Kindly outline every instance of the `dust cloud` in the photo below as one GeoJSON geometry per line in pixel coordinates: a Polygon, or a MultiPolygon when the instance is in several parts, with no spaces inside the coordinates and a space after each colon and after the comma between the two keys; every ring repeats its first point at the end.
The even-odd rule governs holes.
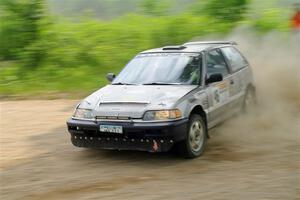
{"type": "MultiPolygon", "coordinates": [[[[300,35],[295,33],[286,33],[272,32],[266,35],[255,34],[250,30],[239,28],[229,35],[225,40],[233,40],[238,43],[238,47],[248,60],[253,70],[257,97],[257,105],[246,115],[239,116],[224,124],[218,131],[226,135],[225,131],[235,135],[238,139],[243,139],[243,133],[247,135],[244,139],[251,142],[251,135],[253,140],[259,145],[264,145],[263,141],[269,143],[270,137],[278,139],[279,145],[281,140],[296,140],[300,145],[300,35]],[[258,137],[261,141],[257,141],[258,137]]],[[[299,148],[297,150],[299,154],[299,148]]]]}

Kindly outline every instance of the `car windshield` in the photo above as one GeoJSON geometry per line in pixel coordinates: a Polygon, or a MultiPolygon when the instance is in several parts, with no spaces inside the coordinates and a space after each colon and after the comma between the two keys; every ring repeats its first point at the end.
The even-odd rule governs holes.
{"type": "Polygon", "coordinates": [[[157,85],[197,85],[200,80],[200,70],[201,58],[199,54],[183,53],[171,53],[167,54],[165,53],[163,54],[142,54],[137,56],[129,62],[126,66],[114,80],[112,84],[118,85],[125,84],[134,84],[157,85]]]}

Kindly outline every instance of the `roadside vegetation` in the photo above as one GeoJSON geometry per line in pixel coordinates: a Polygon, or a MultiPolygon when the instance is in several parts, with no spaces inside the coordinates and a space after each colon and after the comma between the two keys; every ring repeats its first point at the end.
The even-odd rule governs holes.
{"type": "Polygon", "coordinates": [[[108,20],[95,17],[91,14],[82,14],[70,17],[52,14],[47,1],[41,0],[1,0],[0,7],[0,98],[39,98],[44,96],[52,98],[56,98],[63,94],[67,97],[75,97],[87,94],[99,88],[107,83],[105,76],[108,72],[118,73],[123,66],[137,53],[143,50],[166,45],[181,44],[196,37],[200,38],[211,34],[224,36],[237,26],[243,25],[252,28],[260,35],[272,30],[283,31],[289,31],[289,9],[270,5],[263,6],[265,1],[236,0],[221,1],[215,0],[195,1],[179,12],[170,12],[170,1],[148,0],[140,1],[138,11],[113,18],[108,20]]]}

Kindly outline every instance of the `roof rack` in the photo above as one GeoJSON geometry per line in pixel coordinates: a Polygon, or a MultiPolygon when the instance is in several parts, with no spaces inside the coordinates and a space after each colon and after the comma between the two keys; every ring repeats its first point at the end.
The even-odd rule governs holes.
{"type": "Polygon", "coordinates": [[[182,45],[180,46],[166,46],[161,49],[163,50],[182,50],[186,48],[186,47],[182,45]]]}
{"type": "Polygon", "coordinates": [[[211,44],[225,44],[236,45],[238,44],[234,41],[197,41],[193,42],[188,42],[182,45],[196,45],[211,44]]]}

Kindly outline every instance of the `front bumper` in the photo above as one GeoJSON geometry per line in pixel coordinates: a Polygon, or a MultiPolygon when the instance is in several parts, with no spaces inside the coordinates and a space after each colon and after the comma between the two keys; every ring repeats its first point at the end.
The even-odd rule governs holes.
{"type": "Polygon", "coordinates": [[[183,119],[175,121],[163,122],[122,122],[100,121],[91,121],[72,119],[67,120],[68,131],[70,132],[73,145],[80,147],[98,148],[107,149],[130,150],[135,150],[157,152],[169,151],[176,142],[183,140],[186,136],[187,125],[188,119],[183,119]],[[123,127],[123,134],[100,132],[100,125],[117,125],[123,127]]]}

